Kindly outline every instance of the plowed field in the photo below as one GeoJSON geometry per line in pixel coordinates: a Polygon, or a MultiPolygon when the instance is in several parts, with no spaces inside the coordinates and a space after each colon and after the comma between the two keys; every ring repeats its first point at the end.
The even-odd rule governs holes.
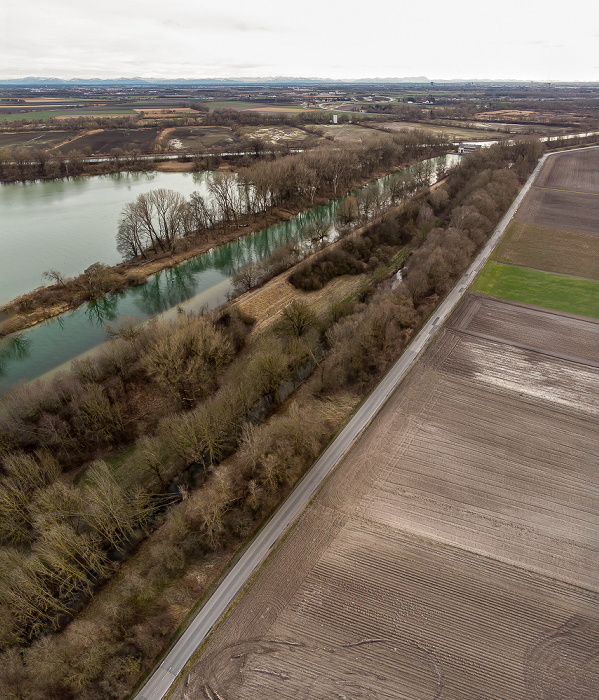
{"type": "Polygon", "coordinates": [[[533,187],[528,194],[517,213],[516,220],[541,226],[546,226],[584,232],[599,235],[599,195],[550,189],[541,189],[533,187]]]}
{"type": "Polygon", "coordinates": [[[115,148],[127,149],[136,148],[145,153],[152,151],[157,134],[157,129],[104,129],[82,136],[59,148],[62,153],[67,153],[72,150],[81,150],[89,146],[92,153],[101,154],[108,154],[115,148]]]}
{"type": "Polygon", "coordinates": [[[599,683],[599,473],[599,362],[599,323],[469,294],[419,363],[381,411],[220,628],[175,694],[176,698],[264,699],[393,698],[596,700],[599,683]]]}
{"type": "Polygon", "coordinates": [[[588,149],[554,156],[545,162],[536,180],[536,186],[581,192],[590,192],[595,193],[599,192],[599,169],[597,165],[599,158],[599,149],[588,149]]]}
{"type": "Polygon", "coordinates": [[[494,260],[538,269],[550,272],[580,276],[599,280],[599,235],[525,223],[514,220],[493,255],[494,260]]]}

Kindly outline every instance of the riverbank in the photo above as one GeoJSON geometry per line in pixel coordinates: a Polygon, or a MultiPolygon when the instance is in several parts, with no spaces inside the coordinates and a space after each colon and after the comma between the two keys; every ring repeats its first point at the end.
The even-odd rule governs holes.
{"type": "MultiPolygon", "coordinates": [[[[147,251],[148,260],[140,257],[111,266],[102,266],[102,289],[93,289],[90,285],[89,273],[84,272],[77,277],[65,280],[60,283],[40,287],[26,294],[20,296],[0,307],[0,337],[23,330],[75,308],[86,302],[103,295],[122,291],[128,287],[142,284],[152,275],[204,253],[215,247],[227,244],[241,237],[287,220],[304,209],[300,207],[294,210],[288,209],[273,210],[266,215],[241,217],[236,228],[222,229],[201,234],[201,240],[186,239],[186,249],[172,253],[147,251]]],[[[323,200],[315,202],[315,206],[327,202],[323,200]]]]}
{"type": "MultiPolygon", "coordinates": [[[[185,238],[176,252],[146,253],[147,259],[138,256],[134,259],[111,266],[95,264],[77,277],[63,280],[57,280],[57,284],[39,287],[32,291],[18,297],[0,307],[0,337],[26,329],[80,306],[88,301],[121,291],[129,287],[143,284],[150,276],[247,235],[288,220],[303,211],[328,203],[332,199],[322,196],[309,202],[303,202],[291,207],[275,209],[255,215],[243,215],[236,225],[223,226],[220,222],[216,229],[208,230],[185,238]]],[[[404,169],[420,161],[413,159],[390,170],[376,172],[374,177],[354,181],[348,191],[352,191],[385,176],[404,169]]]]}

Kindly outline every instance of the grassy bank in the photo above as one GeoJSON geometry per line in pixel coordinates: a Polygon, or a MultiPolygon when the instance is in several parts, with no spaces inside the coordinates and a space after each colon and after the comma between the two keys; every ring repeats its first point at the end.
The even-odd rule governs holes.
{"type": "Polygon", "coordinates": [[[496,263],[487,263],[472,285],[472,291],[479,291],[498,297],[576,314],[599,318],[599,281],[579,279],[563,275],[496,263]]]}

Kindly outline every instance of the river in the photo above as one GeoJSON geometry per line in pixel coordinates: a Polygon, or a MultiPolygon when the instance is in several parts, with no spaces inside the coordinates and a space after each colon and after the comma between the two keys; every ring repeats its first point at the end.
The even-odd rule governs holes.
{"type": "MultiPolygon", "coordinates": [[[[302,213],[285,222],[246,236],[154,275],[144,284],[84,305],[79,308],[0,341],[0,393],[4,393],[18,382],[33,379],[64,365],[79,355],[93,348],[106,339],[106,323],[113,323],[128,317],[142,321],[180,306],[188,310],[210,309],[224,303],[231,289],[230,278],[241,265],[251,260],[261,260],[286,241],[299,238],[306,223],[315,218],[333,218],[339,200],[302,213]]],[[[122,204],[138,195],[127,184],[125,197],[119,192],[114,205],[117,218],[122,204]]],[[[160,178],[159,184],[152,180],[149,188],[162,187],[176,188],[173,180],[160,178]]],[[[183,183],[191,189],[181,191],[185,195],[198,188],[192,179],[183,183]]],[[[459,157],[450,154],[445,160],[447,165],[453,164],[459,157]]],[[[65,265],[56,265],[62,272],[65,265]]],[[[174,174],[161,173],[169,178],[174,174]]],[[[114,244],[115,223],[112,231],[114,244]]]]}
{"type": "Polygon", "coordinates": [[[196,190],[208,197],[207,183],[210,173],[179,173],[152,172],[148,173],[120,173],[108,175],[21,183],[8,183],[0,185],[0,239],[2,246],[2,256],[0,260],[0,305],[43,284],[43,272],[54,268],[67,277],[77,276],[90,265],[97,262],[113,265],[122,260],[116,249],[115,240],[119,216],[125,204],[134,200],[139,194],[160,188],[174,189],[187,197],[196,190]]]}

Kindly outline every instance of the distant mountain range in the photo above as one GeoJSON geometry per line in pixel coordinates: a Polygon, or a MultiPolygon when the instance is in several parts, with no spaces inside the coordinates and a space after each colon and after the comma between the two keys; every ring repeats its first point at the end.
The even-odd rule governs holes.
{"type": "Polygon", "coordinates": [[[336,85],[359,84],[421,84],[425,83],[448,84],[489,83],[509,83],[522,84],[528,81],[504,80],[474,79],[469,80],[463,79],[439,79],[432,80],[425,76],[403,77],[347,79],[310,78],[281,76],[267,77],[196,78],[167,79],[134,77],[130,78],[76,78],[66,79],[51,77],[30,76],[16,79],[0,79],[0,85],[11,86],[66,86],[85,85],[94,86],[121,85],[125,86],[148,85],[221,86],[244,85],[309,85],[314,84],[321,85],[325,84],[336,85]]]}

